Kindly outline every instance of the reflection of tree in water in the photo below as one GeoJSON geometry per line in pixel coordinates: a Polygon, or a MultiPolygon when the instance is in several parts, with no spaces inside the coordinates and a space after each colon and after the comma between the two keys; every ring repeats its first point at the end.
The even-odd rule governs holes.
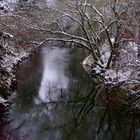
{"type": "Polygon", "coordinates": [[[0,140],[20,140],[20,136],[15,131],[10,129],[5,126],[5,124],[10,123],[7,121],[7,117],[8,113],[7,112],[9,108],[8,106],[8,102],[7,105],[4,105],[0,103],[0,140]]]}
{"type": "Polygon", "coordinates": [[[6,139],[6,135],[5,137],[4,133],[5,129],[4,131],[5,127],[4,129],[5,120],[4,117],[5,119],[5,114],[6,110],[4,105],[0,104],[0,138],[5,139],[6,139]]]}
{"type": "MultiPolygon", "coordinates": [[[[124,140],[129,138],[134,140],[134,136],[137,136],[138,128],[138,121],[137,117],[139,114],[134,114],[135,110],[132,106],[139,97],[132,95],[132,97],[128,96],[118,87],[112,88],[103,84],[99,84],[91,82],[91,79],[87,75],[82,68],[82,65],[77,65],[81,60],[78,55],[79,55],[75,50],[71,50],[68,57],[70,57],[69,63],[65,70],[66,74],[69,78],[69,87],[66,89],[58,89],[59,97],[55,100],[50,98],[51,100],[47,102],[41,102],[41,101],[37,104],[34,100],[38,97],[37,95],[40,83],[41,75],[40,68],[43,68],[38,64],[39,69],[32,67],[33,71],[31,76],[27,76],[27,69],[25,69],[25,74],[27,78],[25,78],[25,83],[18,89],[18,93],[14,104],[11,110],[12,112],[8,119],[13,119],[9,127],[20,135],[24,135],[24,140],[29,133],[28,139],[31,140],[47,140],[45,139],[52,140],[89,140],[93,139],[98,140],[107,140],[116,139],[124,140]]],[[[22,72],[18,73],[22,75],[22,72]]]]}
{"type": "MultiPolygon", "coordinates": [[[[57,108],[58,109],[62,109],[65,115],[66,119],[64,125],[60,124],[62,125],[55,126],[55,129],[59,129],[62,128],[62,136],[64,140],[72,139],[75,140],[79,139],[83,140],[98,139],[104,140],[115,139],[122,139],[120,140],[129,139],[138,139],[139,135],[138,136],[139,126],[139,112],[134,110],[137,110],[133,108],[132,107],[132,103],[136,98],[133,97],[133,99],[123,94],[123,91],[118,87],[114,87],[116,88],[108,89],[111,88],[101,84],[95,86],[82,97],[78,99],[77,98],[77,97],[71,101],[68,101],[65,106],[63,101],[59,104],[62,107],[57,108]],[[64,111],[64,106],[67,109],[65,110],[64,111]],[[60,104],[64,104],[62,106],[60,104]]],[[[60,115],[56,114],[57,118],[60,115]]],[[[56,112],[58,113],[60,111],[60,110],[56,112]]]]}

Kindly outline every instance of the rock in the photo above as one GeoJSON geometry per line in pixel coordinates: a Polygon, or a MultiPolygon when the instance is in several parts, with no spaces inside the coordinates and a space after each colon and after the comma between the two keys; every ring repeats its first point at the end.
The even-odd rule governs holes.
{"type": "Polygon", "coordinates": [[[90,55],[86,57],[82,63],[83,66],[87,73],[90,74],[92,71],[92,67],[94,63],[94,59],[91,53],[90,55]]]}

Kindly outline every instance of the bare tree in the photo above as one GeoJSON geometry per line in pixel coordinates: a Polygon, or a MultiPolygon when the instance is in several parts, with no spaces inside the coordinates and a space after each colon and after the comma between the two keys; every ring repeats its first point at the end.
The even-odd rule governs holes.
{"type": "Polygon", "coordinates": [[[84,48],[89,51],[92,55],[96,63],[100,68],[104,68],[109,69],[113,58],[117,49],[124,40],[122,40],[122,36],[125,32],[126,26],[126,22],[131,19],[128,15],[133,12],[132,8],[129,1],[121,0],[105,0],[104,2],[100,1],[97,2],[92,0],[80,0],[82,1],[74,0],[68,0],[67,2],[63,1],[63,8],[46,7],[44,11],[38,6],[34,4],[34,8],[28,8],[21,12],[20,10],[13,13],[2,18],[1,26],[5,28],[4,30],[5,32],[8,27],[10,31],[14,29],[14,34],[17,38],[17,40],[23,40],[36,43],[40,46],[44,44],[45,42],[50,41],[55,41],[70,42],[70,44],[84,48]],[[101,47],[106,41],[110,48],[110,56],[106,64],[102,58],[102,52],[101,47]],[[13,18],[12,23],[14,20],[14,24],[10,23],[13,18]],[[33,13],[36,12],[36,15],[33,13]],[[53,25],[57,25],[54,27],[53,25]],[[30,33],[30,38],[29,36],[30,33]]]}
{"type": "Polygon", "coordinates": [[[57,24],[59,29],[57,30],[46,29],[38,27],[31,27],[32,29],[45,31],[50,33],[51,34],[56,36],[54,37],[50,37],[45,39],[40,45],[44,44],[47,41],[59,41],[70,42],[76,46],[77,46],[77,44],[91,52],[97,65],[101,67],[102,68],[110,68],[110,64],[117,47],[121,41],[121,37],[123,33],[123,27],[125,23],[123,19],[123,18],[127,12],[128,7],[127,3],[120,1],[114,0],[108,1],[102,6],[106,6],[107,7],[100,10],[99,10],[94,6],[93,2],[88,2],[85,0],[79,1],[73,0],[68,3],[65,3],[66,7],[63,11],[58,10],[54,9],[51,8],[52,11],[58,14],[59,12],[60,16],[59,17],[55,19],[52,23],[56,23],[57,24]],[[106,65],[105,66],[101,56],[101,45],[103,42],[103,40],[108,42],[111,52],[110,56],[106,65]],[[65,19],[71,23],[75,23],[77,30],[75,30],[79,33],[74,33],[70,32],[72,27],[71,28],[71,24],[65,23],[65,19]],[[112,41],[112,37],[113,39],[115,41],[112,41]]]}

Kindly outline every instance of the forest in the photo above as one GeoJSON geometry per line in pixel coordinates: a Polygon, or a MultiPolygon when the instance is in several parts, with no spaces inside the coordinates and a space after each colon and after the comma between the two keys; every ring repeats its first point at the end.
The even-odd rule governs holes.
{"type": "Polygon", "coordinates": [[[0,140],[119,140],[140,140],[140,7],[140,0],[0,0],[0,140]]]}

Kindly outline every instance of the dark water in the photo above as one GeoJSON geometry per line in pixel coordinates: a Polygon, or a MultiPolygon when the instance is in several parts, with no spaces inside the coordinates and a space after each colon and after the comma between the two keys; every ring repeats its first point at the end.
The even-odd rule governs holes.
{"type": "MultiPolygon", "coordinates": [[[[83,52],[80,50],[65,48],[60,48],[53,46],[55,47],[50,47],[42,48],[34,55],[28,60],[19,66],[17,73],[18,88],[16,92],[13,96],[13,103],[10,108],[7,112],[7,125],[3,127],[7,136],[4,140],[8,139],[9,140],[119,140],[117,139],[124,140],[135,139],[139,140],[138,132],[140,131],[138,125],[137,121],[134,121],[136,117],[131,117],[127,119],[120,114],[118,110],[112,111],[108,100],[101,94],[105,93],[103,85],[98,85],[92,82],[90,78],[85,72],[82,67],[81,62],[85,56],[83,52]]],[[[114,95],[117,91],[114,91],[114,95]]]]}

